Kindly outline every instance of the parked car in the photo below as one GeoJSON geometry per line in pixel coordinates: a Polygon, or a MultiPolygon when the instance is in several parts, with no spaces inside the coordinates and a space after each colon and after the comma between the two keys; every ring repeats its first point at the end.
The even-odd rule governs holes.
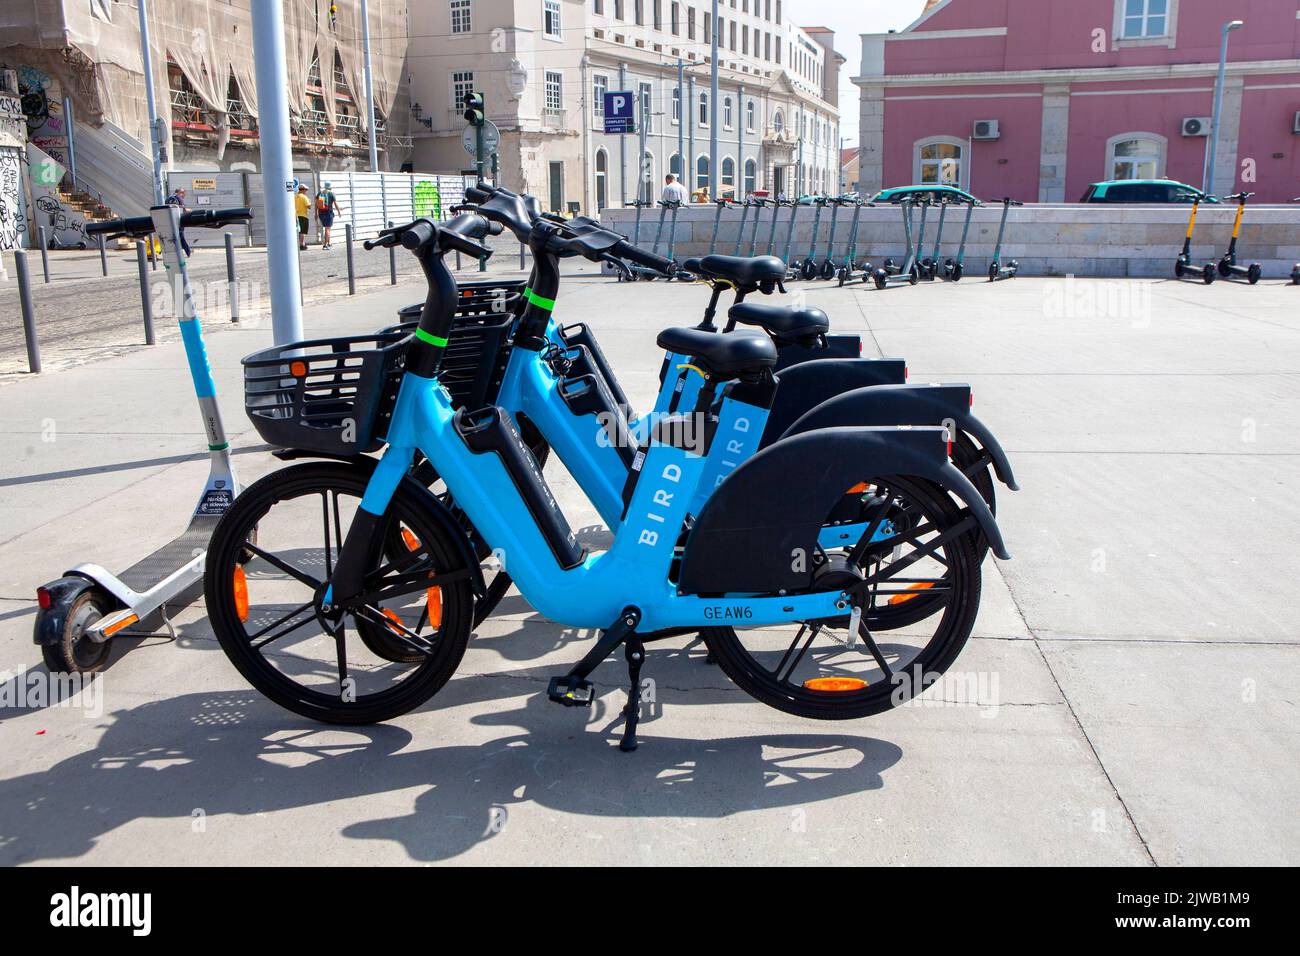
{"type": "Polygon", "coordinates": [[[937,201],[941,197],[946,197],[953,201],[969,203],[978,201],[974,196],[954,186],[938,184],[918,184],[914,185],[888,188],[879,192],[871,200],[878,204],[900,201],[904,195],[914,195],[918,197],[927,197],[933,201],[937,201]]]}
{"type": "Polygon", "coordinates": [[[1195,187],[1175,181],[1163,179],[1123,180],[1099,182],[1089,186],[1079,202],[1086,203],[1140,203],[1145,204],[1190,203],[1199,198],[1202,202],[1217,203],[1219,199],[1205,195],[1195,187]]]}

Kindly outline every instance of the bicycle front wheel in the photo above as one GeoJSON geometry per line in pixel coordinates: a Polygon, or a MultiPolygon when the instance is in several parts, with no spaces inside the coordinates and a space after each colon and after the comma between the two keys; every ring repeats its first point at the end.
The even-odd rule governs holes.
{"type": "Polygon", "coordinates": [[[210,545],[205,573],[205,595],[211,624],[226,655],[251,685],[277,704],[303,716],[328,723],[363,724],[387,720],[416,708],[440,690],[455,672],[468,642],[473,611],[472,574],[463,549],[433,510],[437,506],[414,482],[404,481],[393,498],[383,527],[370,544],[363,593],[372,597],[334,622],[321,612],[322,601],[348,527],[366,488],[370,470],[340,463],[312,462],[289,467],[265,477],[241,493],[219,524],[210,545]],[[410,653],[410,659],[392,660],[382,652],[396,643],[410,653]],[[395,537],[410,544],[396,555],[388,546],[395,537]],[[252,528],[257,527],[256,544],[249,542],[252,528]]]}

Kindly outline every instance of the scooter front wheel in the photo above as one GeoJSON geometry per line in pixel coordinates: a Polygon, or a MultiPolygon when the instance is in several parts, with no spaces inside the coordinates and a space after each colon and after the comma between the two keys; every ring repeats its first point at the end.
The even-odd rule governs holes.
{"type": "Polygon", "coordinates": [[[1176,278],[1181,279],[1184,277],[1185,271],[1183,262],[1179,260],[1176,261],[1174,271],[1176,278]]]}
{"type": "Polygon", "coordinates": [[[949,276],[952,282],[959,282],[963,276],[963,267],[961,263],[953,263],[949,271],[949,276]]]}
{"type": "Polygon", "coordinates": [[[1203,267],[1202,274],[1202,279],[1205,285],[1209,285],[1215,283],[1217,276],[1217,270],[1214,264],[1207,264],[1203,267]]]}
{"type": "Polygon", "coordinates": [[[1258,264],[1253,264],[1248,268],[1247,279],[1249,284],[1254,285],[1258,283],[1262,276],[1262,267],[1258,264]]]}
{"type": "Polygon", "coordinates": [[[892,513],[914,515],[914,522],[891,538],[867,547],[861,567],[851,568],[834,554],[819,576],[826,587],[852,589],[860,595],[861,615],[857,634],[849,634],[852,616],[758,628],[708,627],[700,632],[714,658],[733,682],[760,702],[794,715],[819,719],[852,719],[881,713],[915,696],[953,663],[968,638],[979,609],[982,576],[972,548],[971,534],[951,534],[963,520],[954,503],[936,486],[916,478],[892,477],[881,479],[892,513]],[[876,639],[882,613],[921,594],[937,603],[926,627],[890,632],[888,641],[876,639]]]}
{"type": "Polygon", "coordinates": [[[817,276],[818,268],[814,260],[810,258],[802,263],[800,267],[800,274],[804,280],[811,280],[817,276]]]}
{"type": "Polygon", "coordinates": [[[843,287],[847,281],[848,275],[848,269],[841,267],[837,273],[837,279],[838,287],[843,287]]]}
{"type": "Polygon", "coordinates": [[[829,259],[822,263],[820,275],[823,280],[829,280],[835,276],[835,268],[829,259]]]}

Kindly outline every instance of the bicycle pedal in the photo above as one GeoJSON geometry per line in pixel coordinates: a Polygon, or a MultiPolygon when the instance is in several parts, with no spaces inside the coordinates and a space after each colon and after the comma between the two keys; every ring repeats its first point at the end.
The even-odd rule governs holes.
{"type": "Polygon", "coordinates": [[[590,707],[595,698],[594,685],[590,681],[570,675],[563,675],[551,679],[548,685],[548,698],[567,707],[590,707]]]}

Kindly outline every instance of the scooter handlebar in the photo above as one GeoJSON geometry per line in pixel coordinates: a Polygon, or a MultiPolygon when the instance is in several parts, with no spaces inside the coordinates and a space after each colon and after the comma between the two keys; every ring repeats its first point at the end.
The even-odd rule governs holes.
{"type": "Polygon", "coordinates": [[[610,254],[622,259],[628,260],[647,269],[666,275],[672,275],[675,271],[675,264],[672,260],[641,249],[626,240],[622,240],[610,249],[610,254]]]}

